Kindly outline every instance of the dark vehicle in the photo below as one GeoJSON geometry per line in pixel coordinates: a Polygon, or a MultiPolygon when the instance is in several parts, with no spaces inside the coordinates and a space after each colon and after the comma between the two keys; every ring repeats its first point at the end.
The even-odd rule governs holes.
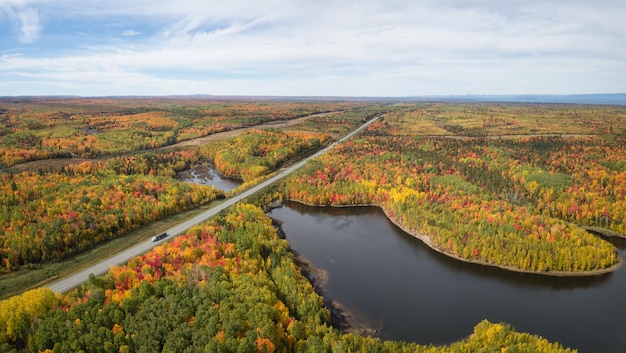
{"type": "Polygon", "coordinates": [[[159,235],[152,237],[152,241],[155,242],[160,240],[163,239],[169,235],[165,232],[166,233],[163,233],[159,235]]]}

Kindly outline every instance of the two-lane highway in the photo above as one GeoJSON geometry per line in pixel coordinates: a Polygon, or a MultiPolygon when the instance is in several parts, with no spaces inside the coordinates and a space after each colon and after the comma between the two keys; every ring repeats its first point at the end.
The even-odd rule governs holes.
{"type": "Polygon", "coordinates": [[[281,171],[276,175],[269,179],[249,189],[194,217],[168,229],[166,231],[169,236],[162,240],[155,242],[148,240],[141,242],[102,261],[83,270],[66,276],[58,280],[49,283],[44,285],[56,292],[66,292],[87,281],[89,274],[101,275],[107,272],[111,266],[122,264],[134,257],[143,254],[162,242],[166,241],[172,237],[185,233],[188,229],[197,224],[205,221],[215,216],[221,211],[246,198],[292,173],[304,166],[308,160],[315,158],[325,153],[334,147],[336,143],[345,141],[358,133],[364,129],[370,124],[380,118],[378,115],[362,125],[335,143],[321,150],[309,157],[281,171]]]}

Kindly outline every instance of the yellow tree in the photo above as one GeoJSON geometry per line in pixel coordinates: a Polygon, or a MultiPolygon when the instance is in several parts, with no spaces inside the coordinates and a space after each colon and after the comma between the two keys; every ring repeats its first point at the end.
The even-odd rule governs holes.
{"type": "Polygon", "coordinates": [[[53,291],[47,288],[40,288],[28,291],[19,296],[15,296],[0,302],[0,343],[14,343],[18,345],[24,344],[28,334],[33,328],[33,323],[37,317],[43,316],[50,309],[57,305],[58,299],[53,291]]]}

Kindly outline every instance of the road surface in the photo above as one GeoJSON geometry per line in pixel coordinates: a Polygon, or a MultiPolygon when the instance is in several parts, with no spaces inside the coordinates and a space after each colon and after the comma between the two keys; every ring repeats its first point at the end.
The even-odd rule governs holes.
{"type": "Polygon", "coordinates": [[[205,221],[215,216],[221,211],[246,198],[292,173],[304,166],[308,160],[315,158],[327,152],[334,147],[337,143],[346,141],[361,131],[373,122],[380,118],[380,116],[376,116],[336,142],[305,159],[281,171],[276,175],[236,196],[231,197],[220,204],[196,216],[165,230],[169,236],[159,241],[154,242],[150,239],[139,243],[81,271],[71,274],[44,285],[56,292],[66,292],[74,288],[87,281],[90,274],[98,276],[104,274],[109,270],[111,266],[125,263],[132,258],[148,251],[157,245],[175,236],[185,233],[188,229],[197,224],[205,221]]]}

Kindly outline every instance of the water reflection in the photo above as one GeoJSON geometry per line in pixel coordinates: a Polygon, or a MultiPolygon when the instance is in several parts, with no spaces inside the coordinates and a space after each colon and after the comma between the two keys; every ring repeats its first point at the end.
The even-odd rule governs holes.
{"type": "Polygon", "coordinates": [[[211,166],[207,165],[198,165],[188,170],[177,173],[177,177],[182,180],[187,182],[206,185],[211,185],[220,190],[227,192],[232,190],[241,184],[241,182],[236,180],[223,178],[219,176],[211,166]]]}
{"type": "Polygon", "coordinates": [[[600,284],[611,278],[612,273],[598,276],[570,277],[557,277],[534,274],[513,272],[494,267],[489,267],[477,264],[467,263],[453,259],[437,252],[433,251],[426,253],[436,260],[440,265],[448,267],[455,271],[486,279],[495,280],[518,287],[531,287],[535,286],[544,287],[549,287],[555,289],[565,289],[586,288],[600,284]]]}
{"type": "Polygon", "coordinates": [[[615,247],[621,250],[626,250],[626,238],[609,237],[607,240],[612,243],[615,247]]]}
{"type": "MultiPolygon", "coordinates": [[[[613,273],[597,276],[567,277],[559,277],[513,272],[494,267],[489,267],[477,264],[463,262],[449,257],[431,249],[424,254],[440,265],[446,267],[452,271],[487,279],[493,279],[507,283],[511,285],[522,287],[531,286],[550,287],[554,289],[563,289],[586,288],[600,284],[610,279],[613,273]]],[[[389,227],[393,228],[400,242],[407,246],[414,246],[418,243],[427,248],[421,241],[407,234],[385,217],[377,207],[312,207],[295,202],[289,202],[288,207],[303,215],[314,217],[320,223],[327,219],[332,225],[333,230],[342,231],[353,224],[357,217],[340,217],[344,216],[368,216],[379,217],[381,213],[389,227]]],[[[626,249],[626,239],[611,238],[610,241],[620,249],[626,249]]]]}
{"type": "MultiPolygon", "coordinates": [[[[558,341],[581,352],[624,352],[626,348],[626,308],[623,304],[626,293],[626,265],[611,274],[586,277],[552,277],[512,272],[454,260],[428,248],[420,241],[406,234],[387,219],[380,209],[372,207],[348,208],[330,208],[312,207],[290,202],[286,207],[272,211],[272,216],[284,222],[283,229],[292,247],[315,265],[329,273],[325,289],[328,296],[342,304],[353,316],[379,330],[380,338],[439,344],[447,343],[467,337],[475,324],[485,319],[495,322],[508,322],[521,331],[542,335],[552,341],[558,341]]],[[[624,242],[617,240],[620,256],[625,257],[624,242]]]]}

